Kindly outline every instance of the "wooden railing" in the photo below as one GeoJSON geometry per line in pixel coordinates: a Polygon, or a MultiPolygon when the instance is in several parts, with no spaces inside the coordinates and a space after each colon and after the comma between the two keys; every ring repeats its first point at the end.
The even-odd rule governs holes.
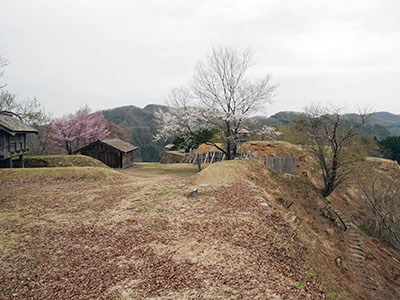
{"type": "MultiPolygon", "coordinates": [[[[213,163],[221,161],[223,161],[226,159],[226,155],[222,152],[207,152],[205,153],[185,153],[184,157],[182,158],[181,163],[195,163],[199,162],[202,164],[209,163],[213,163]]],[[[254,153],[248,152],[244,153],[238,153],[235,159],[252,159],[255,157],[254,153]]]]}

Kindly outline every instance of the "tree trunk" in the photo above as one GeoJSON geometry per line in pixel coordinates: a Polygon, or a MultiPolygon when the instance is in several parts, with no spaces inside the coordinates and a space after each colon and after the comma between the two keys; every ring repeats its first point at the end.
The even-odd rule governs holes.
{"type": "Polygon", "coordinates": [[[227,160],[231,160],[231,146],[229,138],[229,136],[226,141],[226,158],[227,160]]]}
{"type": "Polygon", "coordinates": [[[237,153],[237,145],[236,140],[233,145],[232,155],[233,159],[236,157],[237,153]]]}
{"type": "Polygon", "coordinates": [[[326,180],[324,189],[323,190],[323,197],[327,197],[328,196],[332,193],[335,188],[335,186],[337,178],[337,168],[338,164],[337,159],[337,154],[335,153],[333,157],[332,162],[331,170],[328,175],[326,180]]]}

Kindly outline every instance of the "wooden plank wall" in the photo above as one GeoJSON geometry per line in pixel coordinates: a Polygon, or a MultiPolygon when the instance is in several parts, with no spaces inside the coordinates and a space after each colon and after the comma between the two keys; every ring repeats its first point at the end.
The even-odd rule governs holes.
{"type": "Polygon", "coordinates": [[[283,173],[296,174],[297,159],[294,157],[289,158],[275,157],[266,157],[265,164],[270,168],[278,172],[283,173]]]}

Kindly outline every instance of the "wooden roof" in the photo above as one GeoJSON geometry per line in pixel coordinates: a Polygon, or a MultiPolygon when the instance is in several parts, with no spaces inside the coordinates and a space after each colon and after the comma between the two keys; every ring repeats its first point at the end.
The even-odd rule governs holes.
{"type": "Polygon", "coordinates": [[[176,148],[178,147],[174,144],[169,144],[163,147],[166,149],[169,149],[176,148]]]}
{"type": "Polygon", "coordinates": [[[104,138],[106,139],[100,139],[85,146],[73,152],[76,153],[89,148],[93,145],[97,144],[98,143],[102,143],[107,145],[115,149],[125,153],[130,152],[136,150],[140,149],[139,148],[129,143],[117,138],[108,138],[110,139],[104,138]]]}
{"type": "Polygon", "coordinates": [[[0,112],[0,128],[13,135],[17,133],[25,132],[26,133],[38,133],[38,131],[30,126],[26,125],[12,114],[7,112],[0,112]]]}
{"type": "Polygon", "coordinates": [[[99,140],[99,141],[125,153],[133,151],[139,149],[139,148],[129,143],[117,138],[114,138],[110,139],[103,139],[99,140]]]}
{"type": "MultiPolygon", "coordinates": [[[[200,154],[200,153],[213,152],[223,152],[214,146],[206,144],[207,143],[202,143],[195,151],[195,153],[200,154]]],[[[223,149],[226,149],[224,148],[222,143],[216,143],[217,146],[223,149]]]]}

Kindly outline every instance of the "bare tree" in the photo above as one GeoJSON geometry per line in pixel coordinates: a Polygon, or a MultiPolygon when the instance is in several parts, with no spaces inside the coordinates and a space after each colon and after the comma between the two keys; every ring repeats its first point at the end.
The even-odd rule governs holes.
{"type": "MultiPolygon", "coordinates": [[[[4,75],[5,71],[4,72],[4,67],[8,65],[9,63],[10,62],[6,59],[0,56],[0,78],[4,75]]],[[[0,89],[4,88],[7,85],[5,84],[1,84],[0,82],[0,89]]]]}
{"type": "Polygon", "coordinates": [[[4,90],[0,92],[0,111],[6,111],[14,113],[26,123],[32,126],[41,126],[50,122],[50,116],[45,110],[40,103],[37,98],[27,99],[23,100],[17,99],[16,95],[4,90]]]}
{"type": "Polygon", "coordinates": [[[248,74],[249,69],[252,65],[252,54],[250,50],[240,52],[232,48],[222,46],[213,49],[204,61],[200,61],[195,65],[193,77],[187,88],[174,89],[168,96],[174,110],[168,114],[158,115],[161,119],[159,133],[162,135],[167,132],[162,125],[169,127],[170,136],[173,132],[172,127],[179,128],[179,132],[203,128],[220,128],[224,134],[226,149],[221,149],[226,155],[228,159],[232,159],[237,153],[237,143],[243,123],[250,115],[264,109],[267,103],[271,103],[277,85],[271,83],[271,76],[268,74],[262,78],[256,79],[249,79],[248,74]]]}
{"type": "Polygon", "coordinates": [[[340,107],[329,107],[316,104],[307,107],[297,123],[297,128],[306,137],[311,154],[317,159],[318,165],[322,173],[324,186],[321,193],[325,197],[329,196],[337,187],[348,179],[351,172],[351,164],[355,162],[359,157],[354,150],[357,146],[356,137],[361,134],[360,128],[365,124],[371,115],[367,109],[356,114],[343,114],[343,109],[340,107]]]}
{"type": "Polygon", "coordinates": [[[400,183],[394,177],[399,176],[398,173],[394,176],[387,173],[389,172],[380,172],[377,167],[370,166],[357,173],[355,177],[357,183],[365,197],[365,201],[362,202],[367,212],[367,220],[368,226],[372,233],[385,240],[400,250],[400,220],[399,216],[400,212],[400,183]]]}

